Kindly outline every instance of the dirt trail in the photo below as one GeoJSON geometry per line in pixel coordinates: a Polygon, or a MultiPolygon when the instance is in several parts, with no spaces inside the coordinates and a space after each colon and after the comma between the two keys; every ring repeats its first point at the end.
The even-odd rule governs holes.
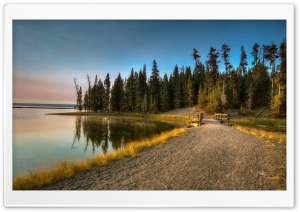
{"type": "Polygon", "coordinates": [[[103,167],[98,167],[88,171],[80,173],[71,178],[60,181],[42,188],[45,190],[277,190],[279,187],[285,189],[285,181],[274,180],[274,167],[278,166],[285,159],[285,155],[280,151],[275,148],[270,148],[266,145],[266,141],[243,133],[232,128],[210,119],[204,119],[205,124],[200,127],[189,128],[185,134],[168,140],[166,144],[153,147],[140,152],[137,157],[121,159],[103,167]]]}

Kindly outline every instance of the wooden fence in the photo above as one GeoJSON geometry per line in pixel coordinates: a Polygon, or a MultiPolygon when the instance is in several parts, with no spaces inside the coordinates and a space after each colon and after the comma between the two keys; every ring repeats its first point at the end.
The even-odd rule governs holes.
{"type": "Polygon", "coordinates": [[[229,127],[230,123],[229,125],[230,118],[230,114],[223,114],[217,113],[219,114],[215,114],[215,119],[220,120],[220,123],[223,123],[223,119],[226,119],[227,120],[227,124],[229,127]]]}

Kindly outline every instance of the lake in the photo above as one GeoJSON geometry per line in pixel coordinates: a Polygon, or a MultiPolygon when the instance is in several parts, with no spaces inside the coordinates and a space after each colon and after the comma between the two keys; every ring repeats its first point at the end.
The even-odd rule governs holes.
{"type": "Polygon", "coordinates": [[[105,116],[82,116],[60,115],[45,115],[46,113],[69,112],[73,112],[73,109],[16,108],[13,108],[13,176],[14,178],[21,173],[26,173],[30,170],[36,170],[40,168],[45,168],[64,160],[72,161],[85,159],[100,154],[106,154],[124,146],[128,142],[141,139],[146,137],[150,137],[161,132],[173,129],[178,126],[173,124],[146,120],[146,119],[105,116]]]}

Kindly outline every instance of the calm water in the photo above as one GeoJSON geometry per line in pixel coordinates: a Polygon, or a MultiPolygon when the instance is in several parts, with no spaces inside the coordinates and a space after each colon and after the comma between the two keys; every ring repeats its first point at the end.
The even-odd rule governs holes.
{"type": "Polygon", "coordinates": [[[70,112],[74,110],[70,109],[47,109],[25,108],[13,108],[13,176],[15,177],[22,172],[25,173],[29,170],[34,170],[40,167],[45,167],[63,160],[73,161],[77,159],[82,159],[91,157],[97,154],[105,154],[122,147],[130,141],[152,136],[163,131],[169,130],[177,126],[171,124],[137,119],[109,117],[95,116],[73,116],[51,115],[45,115],[46,113],[61,112],[70,112]]]}

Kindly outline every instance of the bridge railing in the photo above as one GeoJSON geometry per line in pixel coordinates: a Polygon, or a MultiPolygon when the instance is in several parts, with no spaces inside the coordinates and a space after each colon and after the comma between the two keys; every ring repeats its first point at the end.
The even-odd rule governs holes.
{"type": "Polygon", "coordinates": [[[229,125],[230,118],[230,114],[224,114],[219,113],[215,114],[215,119],[220,120],[220,124],[221,122],[222,124],[224,119],[227,120],[227,124],[229,127],[230,123],[229,125]]]}

